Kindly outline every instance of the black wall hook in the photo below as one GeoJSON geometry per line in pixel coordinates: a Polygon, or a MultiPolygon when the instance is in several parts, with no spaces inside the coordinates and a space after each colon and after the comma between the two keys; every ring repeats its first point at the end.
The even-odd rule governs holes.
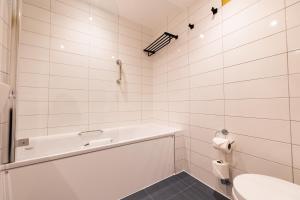
{"type": "Polygon", "coordinates": [[[212,7],[211,10],[214,16],[218,11],[218,8],[212,7]]]}
{"type": "Polygon", "coordinates": [[[191,24],[188,25],[191,30],[194,29],[194,24],[189,23],[191,24]]]}

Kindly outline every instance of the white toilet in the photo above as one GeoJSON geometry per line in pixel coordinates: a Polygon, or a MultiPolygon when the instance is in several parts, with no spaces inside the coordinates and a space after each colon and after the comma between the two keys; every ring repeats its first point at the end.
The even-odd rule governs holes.
{"type": "Polygon", "coordinates": [[[234,200],[300,200],[300,186],[280,179],[272,177],[262,175],[252,174],[244,174],[238,176],[234,179],[233,184],[232,194],[234,200]]]}

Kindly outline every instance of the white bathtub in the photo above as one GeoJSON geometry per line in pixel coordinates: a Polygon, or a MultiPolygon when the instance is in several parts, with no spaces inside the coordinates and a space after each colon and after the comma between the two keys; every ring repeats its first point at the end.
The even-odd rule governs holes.
{"type": "Polygon", "coordinates": [[[94,200],[114,200],[122,198],[171,175],[174,173],[174,133],[178,131],[177,129],[153,124],[142,125],[110,129],[106,129],[102,132],[70,133],[63,135],[31,138],[28,146],[17,148],[16,153],[17,162],[2,166],[3,175],[6,194],[9,200],[94,200]]]}

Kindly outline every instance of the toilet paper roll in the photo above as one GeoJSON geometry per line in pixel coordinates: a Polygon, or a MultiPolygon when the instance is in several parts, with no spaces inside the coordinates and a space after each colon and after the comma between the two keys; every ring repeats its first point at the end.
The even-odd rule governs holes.
{"type": "Polygon", "coordinates": [[[213,142],[213,147],[226,153],[231,153],[232,149],[232,145],[233,141],[229,141],[231,140],[225,138],[215,137],[212,142],[213,142]]]}
{"type": "Polygon", "coordinates": [[[219,160],[213,160],[212,163],[213,169],[213,173],[217,178],[222,179],[229,179],[229,163],[219,160]]]}

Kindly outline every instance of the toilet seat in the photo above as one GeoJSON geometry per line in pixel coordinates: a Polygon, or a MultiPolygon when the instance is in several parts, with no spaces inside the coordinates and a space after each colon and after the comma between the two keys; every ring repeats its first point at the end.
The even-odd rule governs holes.
{"type": "Polygon", "coordinates": [[[233,187],[232,191],[234,200],[264,200],[268,199],[277,200],[300,200],[300,186],[283,180],[272,177],[262,175],[252,174],[245,174],[238,176],[234,179],[233,183],[233,187]]]}

